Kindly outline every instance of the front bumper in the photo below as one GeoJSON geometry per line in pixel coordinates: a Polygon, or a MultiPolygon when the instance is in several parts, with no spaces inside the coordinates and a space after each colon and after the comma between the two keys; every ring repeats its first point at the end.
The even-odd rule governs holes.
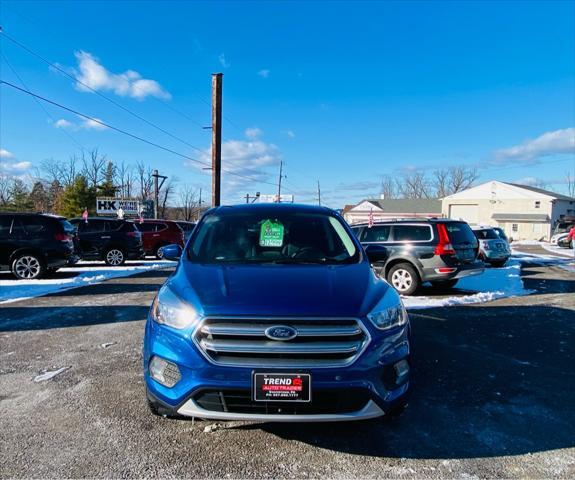
{"type": "MultiPolygon", "coordinates": [[[[255,369],[250,367],[222,366],[212,364],[200,353],[190,337],[158,324],[148,319],[144,344],[144,374],[149,401],[158,405],[168,414],[219,420],[234,420],[288,422],[324,422],[360,420],[379,417],[393,410],[404,401],[409,389],[409,378],[398,385],[390,381],[390,372],[399,360],[409,360],[410,349],[409,336],[409,325],[390,331],[389,335],[373,334],[371,342],[353,364],[341,367],[311,368],[277,368],[255,369]],[[323,414],[317,402],[311,414],[305,414],[311,410],[301,409],[302,413],[283,413],[278,402],[270,402],[269,413],[262,413],[261,408],[255,408],[253,414],[242,411],[219,411],[204,408],[197,400],[199,394],[206,390],[251,392],[253,370],[275,373],[311,373],[312,405],[316,397],[330,398],[331,392],[346,396],[352,391],[361,392],[366,401],[355,409],[338,411],[333,408],[323,414]],[[149,371],[149,361],[156,355],[178,365],[182,378],[173,388],[168,388],[151,378],[149,371]]],[[[286,411],[293,405],[286,402],[286,411]]],[[[268,402],[257,402],[258,407],[268,402]]]]}

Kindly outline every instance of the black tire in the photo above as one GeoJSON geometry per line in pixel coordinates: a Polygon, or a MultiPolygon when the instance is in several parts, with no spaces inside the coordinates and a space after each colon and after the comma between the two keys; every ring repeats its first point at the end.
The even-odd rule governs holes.
{"type": "Polygon", "coordinates": [[[105,251],[104,258],[105,263],[110,266],[120,266],[124,264],[126,260],[126,256],[124,251],[120,248],[116,247],[110,247],[105,251]]]}
{"type": "Polygon", "coordinates": [[[492,260],[491,265],[496,268],[500,268],[504,266],[506,264],[507,260],[496,260],[498,261],[493,261],[492,260]]]}
{"type": "Polygon", "coordinates": [[[160,245],[156,247],[154,251],[154,254],[157,259],[161,260],[163,259],[163,255],[162,250],[166,245],[160,245]]]}
{"type": "Polygon", "coordinates": [[[390,268],[387,274],[387,281],[402,295],[412,295],[419,287],[421,282],[418,274],[414,267],[409,263],[403,262],[397,264],[390,268]]]}
{"type": "Polygon", "coordinates": [[[23,253],[17,255],[13,260],[11,266],[11,271],[16,278],[20,280],[32,280],[42,278],[46,272],[46,268],[43,261],[38,255],[30,253],[23,253]]]}
{"type": "Polygon", "coordinates": [[[430,282],[434,287],[439,288],[452,288],[458,283],[458,279],[449,279],[451,280],[436,281],[432,281],[430,282]]]}

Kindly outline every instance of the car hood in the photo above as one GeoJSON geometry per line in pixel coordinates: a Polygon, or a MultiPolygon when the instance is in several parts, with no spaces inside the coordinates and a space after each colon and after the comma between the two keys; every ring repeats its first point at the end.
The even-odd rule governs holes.
{"type": "Polygon", "coordinates": [[[348,265],[327,266],[309,265],[208,265],[196,264],[183,260],[169,282],[170,288],[181,298],[194,306],[202,316],[223,315],[352,317],[365,316],[390,287],[387,283],[377,278],[367,262],[348,265]]]}

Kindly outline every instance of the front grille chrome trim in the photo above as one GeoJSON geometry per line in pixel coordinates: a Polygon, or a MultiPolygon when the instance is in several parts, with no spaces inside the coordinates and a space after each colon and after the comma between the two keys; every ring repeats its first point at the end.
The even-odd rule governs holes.
{"type": "Polygon", "coordinates": [[[340,317],[254,317],[210,316],[202,319],[193,331],[192,338],[193,342],[203,356],[213,365],[250,368],[333,368],[351,365],[360,357],[371,341],[371,337],[365,325],[358,318],[340,317]],[[265,336],[265,329],[277,325],[288,325],[297,330],[300,343],[271,340],[265,336]],[[278,358],[282,355],[289,355],[291,358],[278,358]]]}

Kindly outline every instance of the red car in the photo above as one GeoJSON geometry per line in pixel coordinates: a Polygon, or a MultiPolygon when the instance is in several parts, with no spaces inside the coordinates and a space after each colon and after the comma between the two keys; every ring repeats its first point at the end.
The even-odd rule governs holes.
{"type": "Polygon", "coordinates": [[[144,250],[146,255],[154,255],[159,259],[163,258],[162,247],[171,244],[177,244],[184,247],[184,233],[180,226],[175,221],[165,220],[144,220],[143,223],[135,222],[136,226],[142,235],[144,250]]]}

